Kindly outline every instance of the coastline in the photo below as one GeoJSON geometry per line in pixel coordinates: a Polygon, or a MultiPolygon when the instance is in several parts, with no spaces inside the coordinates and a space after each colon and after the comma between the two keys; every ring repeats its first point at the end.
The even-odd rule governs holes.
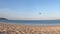
{"type": "Polygon", "coordinates": [[[59,24],[31,24],[19,23],[7,22],[0,22],[1,23],[11,24],[20,25],[32,26],[60,26],[60,22],[59,24]]]}

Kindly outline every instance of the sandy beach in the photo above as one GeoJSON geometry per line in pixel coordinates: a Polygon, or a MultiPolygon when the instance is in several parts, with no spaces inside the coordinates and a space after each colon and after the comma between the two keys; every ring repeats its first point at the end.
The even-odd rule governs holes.
{"type": "Polygon", "coordinates": [[[12,24],[6,23],[0,23],[0,34],[60,34],[60,26],[35,26],[23,25],[12,24]]]}

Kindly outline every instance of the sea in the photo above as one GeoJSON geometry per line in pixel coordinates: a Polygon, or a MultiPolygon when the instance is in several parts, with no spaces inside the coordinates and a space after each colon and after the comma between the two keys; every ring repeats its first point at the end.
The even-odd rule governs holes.
{"type": "Polygon", "coordinates": [[[0,20],[0,22],[9,23],[18,24],[29,25],[60,25],[60,20],[0,20]]]}

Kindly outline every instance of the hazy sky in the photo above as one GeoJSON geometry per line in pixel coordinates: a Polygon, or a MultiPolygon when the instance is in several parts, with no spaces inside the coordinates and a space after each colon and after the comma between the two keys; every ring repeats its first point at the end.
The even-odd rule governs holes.
{"type": "Polygon", "coordinates": [[[53,19],[60,19],[60,0],[0,0],[0,17],[2,17],[10,19],[14,19],[17,20],[15,19],[20,20],[22,19],[23,20],[29,19],[27,20],[40,20],[53,19]],[[40,14],[41,11],[42,14],[40,14]]]}

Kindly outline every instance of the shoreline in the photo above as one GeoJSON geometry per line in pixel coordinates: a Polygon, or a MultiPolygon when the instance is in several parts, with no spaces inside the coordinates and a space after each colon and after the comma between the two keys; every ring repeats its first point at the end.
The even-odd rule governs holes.
{"type": "Polygon", "coordinates": [[[32,26],[60,26],[60,24],[25,24],[15,23],[11,22],[13,23],[9,22],[0,22],[1,23],[12,24],[17,25],[21,25],[32,26]]]}

